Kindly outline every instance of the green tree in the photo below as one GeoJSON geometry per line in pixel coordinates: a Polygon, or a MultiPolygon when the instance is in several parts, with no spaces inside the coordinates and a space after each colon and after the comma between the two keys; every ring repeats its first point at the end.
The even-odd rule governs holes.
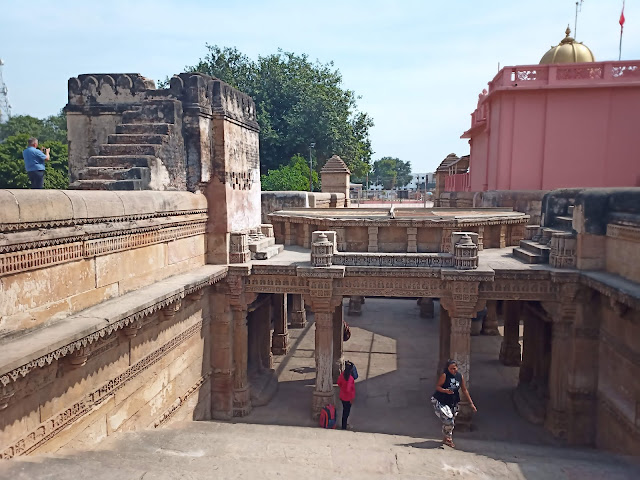
{"type": "Polygon", "coordinates": [[[21,134],[27,134],[28,136],[38,138],[40,143],[48,141],[57,141],[61,143],[67,143],[67,134],[66,115],[62,110],[56,115],[50,116],[44,119],[40,119],[27,115],[21,115],[13,116],[4,123],[0,123],[0,143],[9,137],[21,134]]]}
{"type": "Polygon", "coordinates": [[[307,152],[310,143],[314,143],[317,157],[317,169],[321,168],[329,157],[334,154],[340,155],[347,164],[355,176],[362,177],[368,172],[372,152],[368,133],[374,122],[367,114],[357,110],[357,97],[353,91],[343,88],[341,74],[332,63],[311,62],[307,56],[282,51],[266,56],[259,56],[255,62],[235,48],[207,45],[209,53],[195,65],[186,69],[217,77],[251,96],[255,100],[257,117],[260,128],[260,162],[263,173],[277,169],[294,155],[307,152]]]}
{"type": "Polygon", "coordinates": [[[411,171],[411,166],[410,162],[404,162],[397,158],[391,157],[384,157],[373,163],[373,175],[374,179],[382,184],[384,189],[392,189],[395,187],[401,187],[410,182],[412,178],[411,171]]]}
{"type": "MultiPolygon", "coordinates": [[[[262,175],[261,180],[262,190],[267,191],[309,191],[309,167],[304,157],[300,155],[296,155],[290,159],[289,165],[283,165],[276,169],[269,170],[267,175],[262,175]]],[[[314,191],[319,191],[319,186],[318,175],[316,171],[312,171],[312,180],[314,187],[314,191]]]]}
{"type": "MultiPolygon", "coordinates": [[[[7,137],[0,145],[0,188],[28,188],[30,184],[24,165],[22,152],[27,146],[27,142],[31,134],[23,133],[7,137]]],[[[46,165],[46,171],[44,187],[48,189],[63,189],[68,187],[68,149],[67,145],[55,140],[42,142],[39,147],[50,148],[50,160],[46,165]]]]}

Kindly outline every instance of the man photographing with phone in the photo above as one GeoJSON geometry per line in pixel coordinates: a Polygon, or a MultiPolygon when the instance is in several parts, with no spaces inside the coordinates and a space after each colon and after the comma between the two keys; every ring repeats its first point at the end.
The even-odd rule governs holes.
{"type": "Polygon", "coordinates": [[[31,189],[42,189],[44,185],[45,163],[50,160],[50,149],[48,148],[44,149],[44,152],[38,149],[38,139],[33,137],[28,139],[28,147],[22,152],[26,170],[31,184],[31,189]]]}

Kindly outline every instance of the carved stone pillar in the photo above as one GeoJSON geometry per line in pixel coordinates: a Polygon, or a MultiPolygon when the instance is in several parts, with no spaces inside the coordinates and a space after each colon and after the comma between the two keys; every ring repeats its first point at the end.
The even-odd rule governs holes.
{"type": "Polygon", "coordinates": [[[378,231],[379,227],[368,227],[368,252],[378,252],[378,231]]]}
{"type": "Polygon", "coordinates": [[[568,366],[570,361],[571,355],[570,323],[561,318],[555,317],[552,324],[551,361],[549,373],[549,398],[545,423],[545,427],[549,430],[556,436],[562,438],[566,438],[568,427],[568,366]]]}
{"type": "Polygon", "coordinates": [[[291,223],[287,221],[288,222],[284,222],[284,228],[285,236],[284,234],[285,239],[284,242],[286,247],[287,246],[292,245],[292,228],[291,223]]]}
{"type": "Polygon", "coordinates": [[[292,308],[290,312],[290,324],[291,328],[304,328],[306,325],[306,313],[303,296],[299,294],[292,294],[292,308]]]}
{"type": "Polygon", "coordinates": [[[333,319],[333,369],[332,374],[334,379],[336,379],[344,365],[343,346],[343,305],[341,304],[335,307],[333,319]]]}
{"type": "Polygon", "coordinates": [[[257,347],[257,351],[259,358],[259,370],[262,371],[274,368],[273,367],[273,359],[271,343],[271,302],[266,302],[254,312],[255,319],[254,320],[256,328],[257,347]]]}
{"type": "Polygon", "coordinates": [[[301,224],[302,230],[301,234],[302,236],[302,241],[301,243],[304,248],[311,248],[311,240],[310,225],[305,223],[306,224],[301,224]]]}
{"type": "Polygon", "coordinates": [[[448,311],[441,306],[439,313],[439,331],[440,335],[439,350],[439,361],[437,371],[437,377],[443,372],[444,367],[450,356],[450,346],[451,324],[451,320],[448,311]]]}
{"type": "Polygon", "coordinates": [[[233,396],[234,390],[234,357],[233,353],[234,339],[233,330],[234,322],[233,313],[224,295],[215,294],[210,296],[210,303],[213,316],[211,325],[212,349],[211,353],[212,373],[212,417],[215,419],[228,420],[232,418],[234,414],[233,396]]]}
{"type": "Polygon", "coordinates": [[[287,311],[288,303],[287,294],[274,294],[272,297],[272,310],[274,321],[274,330],[272,340],[272,353],[275,355],[286,355],[288,352],[288,342],[289,338],[287,320],[287,311]]]}
{"type": "Polygon", "coordinates": [[[313,395],[312,410],[312,414],[314,418],[318,417],[322,408],[329,403],[334,403],[333,380],[333,338],[334,334],[333,327],[334,309],[328,311],[322,310],[317,310],[314,308],[315,326],[315,352],[316,374],[316,382],[313,395]]]}
{"type": "Polygon", "coordinates": [[[362,316],[362,308],[361,306],[364,302],[363,297],[359,296],[350,296],[349,301],[347,315],[350,316],[362,316]]]}
{"type": "Polygon", "coordinates": [[[418,300],[418,304],[420,307],[420,318],[434,318],[434,302],[433,298],[424,297],[418,300]]]}
{"type": "Polygon", "coordinates": [[[247,307],[242,305],[232,305],[234,338],[233,347],[234,369],[233,394],[233,416],[239,417],[248,415],[251,411],[250,388],[248,378],[248,336],[247,307]]]}
{"type": "MultiPolygon", "coordinates": [[[[450,318],[449,353],[449,358],[456,361],[458,368],[471,392],[470,362],[471,332],[471,322],[477,311],[484,308],[484,302],[478,301],[479,280],[469,281],[455,273],[455,279],[450,286],[451,296],[440,298],[441,312],[442,317],[442,307],[448,311],[450,318]]],[[[459,411],[455,427],[465,430],[470,428],[473,412],[467,399],[461,397],[459,405],[459,411]]],[[[483,278],[478,275],[478,279],[483,278]]]]}
{"type": "Polygon", "coordinates": [[[499,357],[500,362],[508,366],[519,366],[521,362],[521,351],[519,341],[519,332],[521,305],[521,301],[505,301],[503,307],[504,329],[504,334],[501,346],[499,357]]]}
{"type": "Polygon", "coordinates": [[[445,253],[453,253],[452,241],[451,236],[454,230],[450,228],[443,228],[442,231],[441,241],[440,252],[445,253]]]}
{"type": "Polygon", "coordinates": [[[523,333],[522,358],[519,374],[519,384],[529,384],[533,380],[536,355],[536,331],[539,321],[529,310],[529,307],[525,304],[522,309],[522,315],[524,328],[523,333]]]}
{"type": "Polygon", "coordinates": [[[491,335],[495,336],[501,334],[499,333],[498,324],[497,305],[497,301],[493,300],[489,300],[487,303],[487,314],[484,319],[481,332],[484,335],[491,335]]]}
{"type": "Polygon", "coordinates": [[[498,240],[499,248],[505,248],[507,245],[507,225],[500,225],[499,228],[498,240]]]}

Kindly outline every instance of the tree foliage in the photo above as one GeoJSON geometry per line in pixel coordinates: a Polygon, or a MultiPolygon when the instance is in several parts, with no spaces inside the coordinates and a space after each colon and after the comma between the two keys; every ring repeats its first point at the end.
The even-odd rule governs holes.
{"type": "Polygon", "coordinates": [[[384,157],[373,163],[373,176],[376,181],[383,185],[383,188],[389,190],[395,187],[401,187],[409,183],[412,179],[410,162],[404,162],[398,158],[390,157],[384,157]]]}
{"type": "Polygon", "coordinates": [[[44,187],[48,189],[63,189],[68,187],[68,155],[66,121],[66,115],[62,111],[60,114],[43,119],[39,119],[25,115],[11,117],[6,123],[0,124],[0,188],[29,188],[30,184],[24,165],[22,153],[27,146],[29,136],[39,138],[39,147],[50,148],[50,161],[46,163],[46,171],[44,187]]]}
{"type": "Polygon", "coordinates": [[[260,128],[260,159],[262,172],[276,170],[296,154],[306,155],[310,144],[314,143],[319,169],[332,154],[340,155],[355,176],[362,177],[368,172],[372,151],[368,133],[374,122],[367,114],[357,110],[357,98],[354,92],[343,88],[341,75],[332,62],[325,64],[310,61],[307,56],[279,51],[275,54],[260,56],[255,62],[235,48],[207,45],[209,53],[195,65],[186,69],[217,77],[251,96],[255,101],[258,121],[260,128]]]}
{"type": "MultiPolygon", "coordinates": [[[[267,175],[262,175],[261,180],[262,190],[267,191],[309,191],[309,167],[304,157],[300,155],[295,155],[291,159],[289,164],[280,166],[279,169],[269,170],[267,175]]],[[[318,173],[313,170],[312,177],[314,191],[319,191],[318,173]]]]}
{"type": "Polygon", "coordinates": [[[55,115],[50,116],[44,119],[40,119],[27,115],[12,116],[4,123],[0,123],[0,143],[11,136],[21,134],[28,134],[29,136],[38,138],[41,143],[48,141],[57,141],[61,143],[67,143],[67,135],[66,114],[62,111],[55,115]]]}

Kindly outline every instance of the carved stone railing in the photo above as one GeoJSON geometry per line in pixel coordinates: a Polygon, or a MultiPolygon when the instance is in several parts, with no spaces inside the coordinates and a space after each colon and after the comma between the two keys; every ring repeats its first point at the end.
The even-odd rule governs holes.
{"type": "Polygon", "coordinates": [[[333,255],[332,265],[351,266],[395,267],[422,267],[433,268],[454,267],[454,255],[449,253],[389,253],[341,252],[333,255]]]}

